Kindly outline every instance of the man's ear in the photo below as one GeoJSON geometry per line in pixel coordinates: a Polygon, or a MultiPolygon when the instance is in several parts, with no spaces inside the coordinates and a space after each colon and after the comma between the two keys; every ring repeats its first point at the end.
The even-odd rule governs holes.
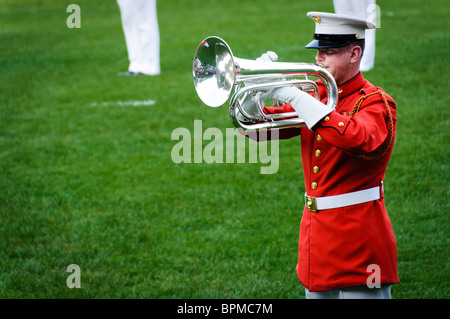
{"type": "Polygon", "coordinates": [[[363,52],[361,47],[357,45],[354,45],[351,50],[350,63],[357,63],[362,57],[363,52]]]}

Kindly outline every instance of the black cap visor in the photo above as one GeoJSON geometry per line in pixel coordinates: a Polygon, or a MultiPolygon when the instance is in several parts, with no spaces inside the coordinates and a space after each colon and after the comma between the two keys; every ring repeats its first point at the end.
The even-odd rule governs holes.
{"type": "Polygon", "coordinates": [[[304,47],[306,48],[313,49],[317,49],[336,48],[345,46],[357,40],[358,40],[357,35],[353,34],[349,35],[338,35],[318,34],[314,34],[314,40],[304,47]]]}

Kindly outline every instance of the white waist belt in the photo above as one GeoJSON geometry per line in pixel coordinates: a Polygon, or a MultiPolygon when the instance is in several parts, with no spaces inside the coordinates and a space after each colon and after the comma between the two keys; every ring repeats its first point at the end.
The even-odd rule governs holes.
{"type": "Polygon", "coordinates": [[[307,209],[313,211],[344,207],[363,203],[372,201],[377,200],[381,198],[381,193],[382,189],[379,185],[365,190],[347,193],[345,194],[322,197],[310,197],[305,192],[305,204],[307,209]]]}

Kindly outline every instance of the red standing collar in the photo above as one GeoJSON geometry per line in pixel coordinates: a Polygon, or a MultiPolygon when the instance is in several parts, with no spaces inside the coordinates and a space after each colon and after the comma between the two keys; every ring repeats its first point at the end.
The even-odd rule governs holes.
{"type": "Polygon", "coordinates": [[[353,94],[358,91],[361,90],[366,82],[361,72],[359,72],[356,76],[344,83],[338,86],[338,93],[339,99],[341,99],[348,96],[353,94]]]}

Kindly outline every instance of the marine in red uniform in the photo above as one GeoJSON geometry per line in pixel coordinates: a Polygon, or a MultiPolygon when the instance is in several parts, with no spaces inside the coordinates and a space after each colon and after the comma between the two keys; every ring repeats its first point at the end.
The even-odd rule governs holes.
{"type": "Polygon", "coordinates": [[[307,16],[315,21],[316,27],[314,39],[306,48],[317,48],[316,62],[328,70],[334,77],[338,86],[339,99],[336,108],[332,112],[326,105],[326,88],[322,85],[319,90],[320,101],[294,87],[277,88],[263,94],[265,98],[272,98],[287,102],[284,107],[269,107],[264,109],[268,113],[296,111],[308,127],[282,130],[282,135],[294,136],[301,134],[301,148],[306,192],[304,209],[300,227],[297,274],[306,291],[306,298],[390,298],[390,284],[399,282],[397,271],[397,254],[394,233],[385,206],[383,192],[383,182],[386,170],[393,148],[396,129],[396,105],[393,99],[380,88],[373,85],[364,79],[359,67],[364,48],[364,30],[376,26],[363,20],[341,15],[311,11],[307,16]]]}

